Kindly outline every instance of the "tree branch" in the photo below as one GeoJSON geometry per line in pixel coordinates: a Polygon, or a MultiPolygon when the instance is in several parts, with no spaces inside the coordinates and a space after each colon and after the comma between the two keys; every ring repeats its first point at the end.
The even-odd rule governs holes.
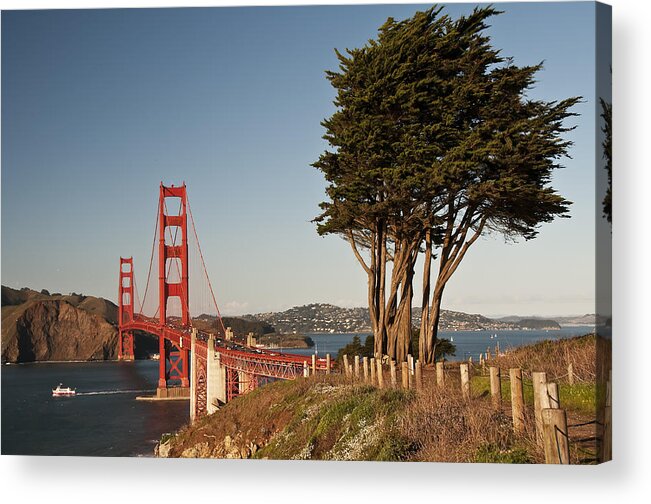
{"type": "Polygon", "coordinates": [[[367,274],[370,275],[372,274],[372,270],[366,263],[359,252],[357,248],[352,230],[349,230],[347,234],[348,234],[348,240],[355,255],[357,259],[367,274]]]}

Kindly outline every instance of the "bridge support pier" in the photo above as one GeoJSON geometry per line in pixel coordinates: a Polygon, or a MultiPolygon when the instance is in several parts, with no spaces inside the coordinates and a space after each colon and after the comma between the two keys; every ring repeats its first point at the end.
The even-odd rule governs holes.
{"type": "Polygon", "coordinates": [[[159,376],[157,392],[157,398],[188,397],[190,392],[189,387],[189,350],[166,340],[164,336],[159,336],[159,376]]]}
{"type": "Polygon", "coordinates": [[[190,378],[190,422],[194,424],[197,414],[197,365],[196,342],[196,329],[193,328],[191,334],[190,365],[191,369],[190,378]]]}
{"type": "Polygon", "coordinates": [[[227,398],[226,389],[226,370],[221,361],[221,354],[216,350],[214,345],[215,339],[213,335],[208,338],[207,359],[207,413],[211,414],[218,410],[218,403],[226,403],[227,398]]]}
{"type": "Polygon", "coordinates": [[[125,331],[119,330],[118,341],[118,361],[135,361],[134,350],[134,344],[133,333],[129,331],[125,331]]]}

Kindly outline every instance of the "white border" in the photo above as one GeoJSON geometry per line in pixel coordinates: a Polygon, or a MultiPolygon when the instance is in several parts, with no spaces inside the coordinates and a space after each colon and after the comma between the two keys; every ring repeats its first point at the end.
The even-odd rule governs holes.
{"type": "MultiPolygon", "coordinates": [[[[505,466],[485,465],[292,462],[258,461],[209,461],[58,457],[0,457],[0,493],[4,502],[89,502],[144,501],[171,502],[232,500],[236,502],[346,502],[357,499],[375,503],[420,498],[427,502],[479,499],[483,502],[508,502],[512,497],[525,504],[548,503],[551,496],[561,502],[626,502],[638,498],[642,503],[651,496],[649,411],[650,381],[646,365],[651,354],[649,324],[649,215],[648,208],[651,167],[648,160],[649,132],[649,52],[651,48],[648,1],[613,0],[613,70],[615,130],[614,223],[614,380],[614,462],[597,467],[505,466]]],[[[0,1],[1,9],[116,7],[162,7],[185,6],[177,1],[28,1],[0,1]]],[[[192,1],[191,6],[238,5],[305,5],[308,1],[238,2],[192,1]]],[[[325,1],[320,4],[340,4],[352,2],[325,1]]],[[[358,1],[353,3],[395,3],[358,1]]]]}

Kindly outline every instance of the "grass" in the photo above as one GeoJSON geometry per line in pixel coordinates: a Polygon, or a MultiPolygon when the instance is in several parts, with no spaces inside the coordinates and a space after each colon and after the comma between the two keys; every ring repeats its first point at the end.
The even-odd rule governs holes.
{"type": "MultiPolygon", "coordinates": [[[[596,387],[594,383],[577,383],[570,385],[567,383],[560,383],[559,388],[559,399],[562,408],[584,414],[594,414],[596,409],[596,387]]],[[[490,377],[478,375],[471,378],[471,393],[476,396],[482,396],[486,397],[490,395],[490,377]]],[[[533,386],[531,380],[523,379],[523,386],[524,400],[526,405],[533,406],[533,386]]],[[[503,402],[509,405],[511,400],[511,393],[510,380],[506,379],[502,375],[501,384],[501,394],[503,402]]]]}
{"type": "Polygon", "coordinates": [[[532,463],[533,461],[528,450],[523,447],[516,446],[506,450],[502,450],[494,445],[488,444],[480,446],[476,453],[474,462],[481,463],[498,463],[521,464],[525,464],[532,463]]]}

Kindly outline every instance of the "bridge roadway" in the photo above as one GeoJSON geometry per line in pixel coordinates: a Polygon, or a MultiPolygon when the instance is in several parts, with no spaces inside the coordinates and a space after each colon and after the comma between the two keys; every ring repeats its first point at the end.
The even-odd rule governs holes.
{"type": "MultiPolygon", "coordinates": [[[[311,365],[311,357],[295,354],[278,352],[245,346],[204,331],[196,330],[195,350],[198,358],[206,359],[209,341],[212,335],[214,342],[214,350],[221,355],[221,364],[227,368],[253,375],[279,379],[293,379],[299,376],[303,376],[305,365],[311,365]]],[[[139,330],[168,340],[180,348],[191,350],[192,340],[192,329],[170,323],[166,325],[161,325],[158,319],[135,315],[132,320],[122,325],[122,331],[128,331],[139,330]]],[[[316,370],[326,370],[328,364],[326,359],[316,358],[316,370]]]]}

